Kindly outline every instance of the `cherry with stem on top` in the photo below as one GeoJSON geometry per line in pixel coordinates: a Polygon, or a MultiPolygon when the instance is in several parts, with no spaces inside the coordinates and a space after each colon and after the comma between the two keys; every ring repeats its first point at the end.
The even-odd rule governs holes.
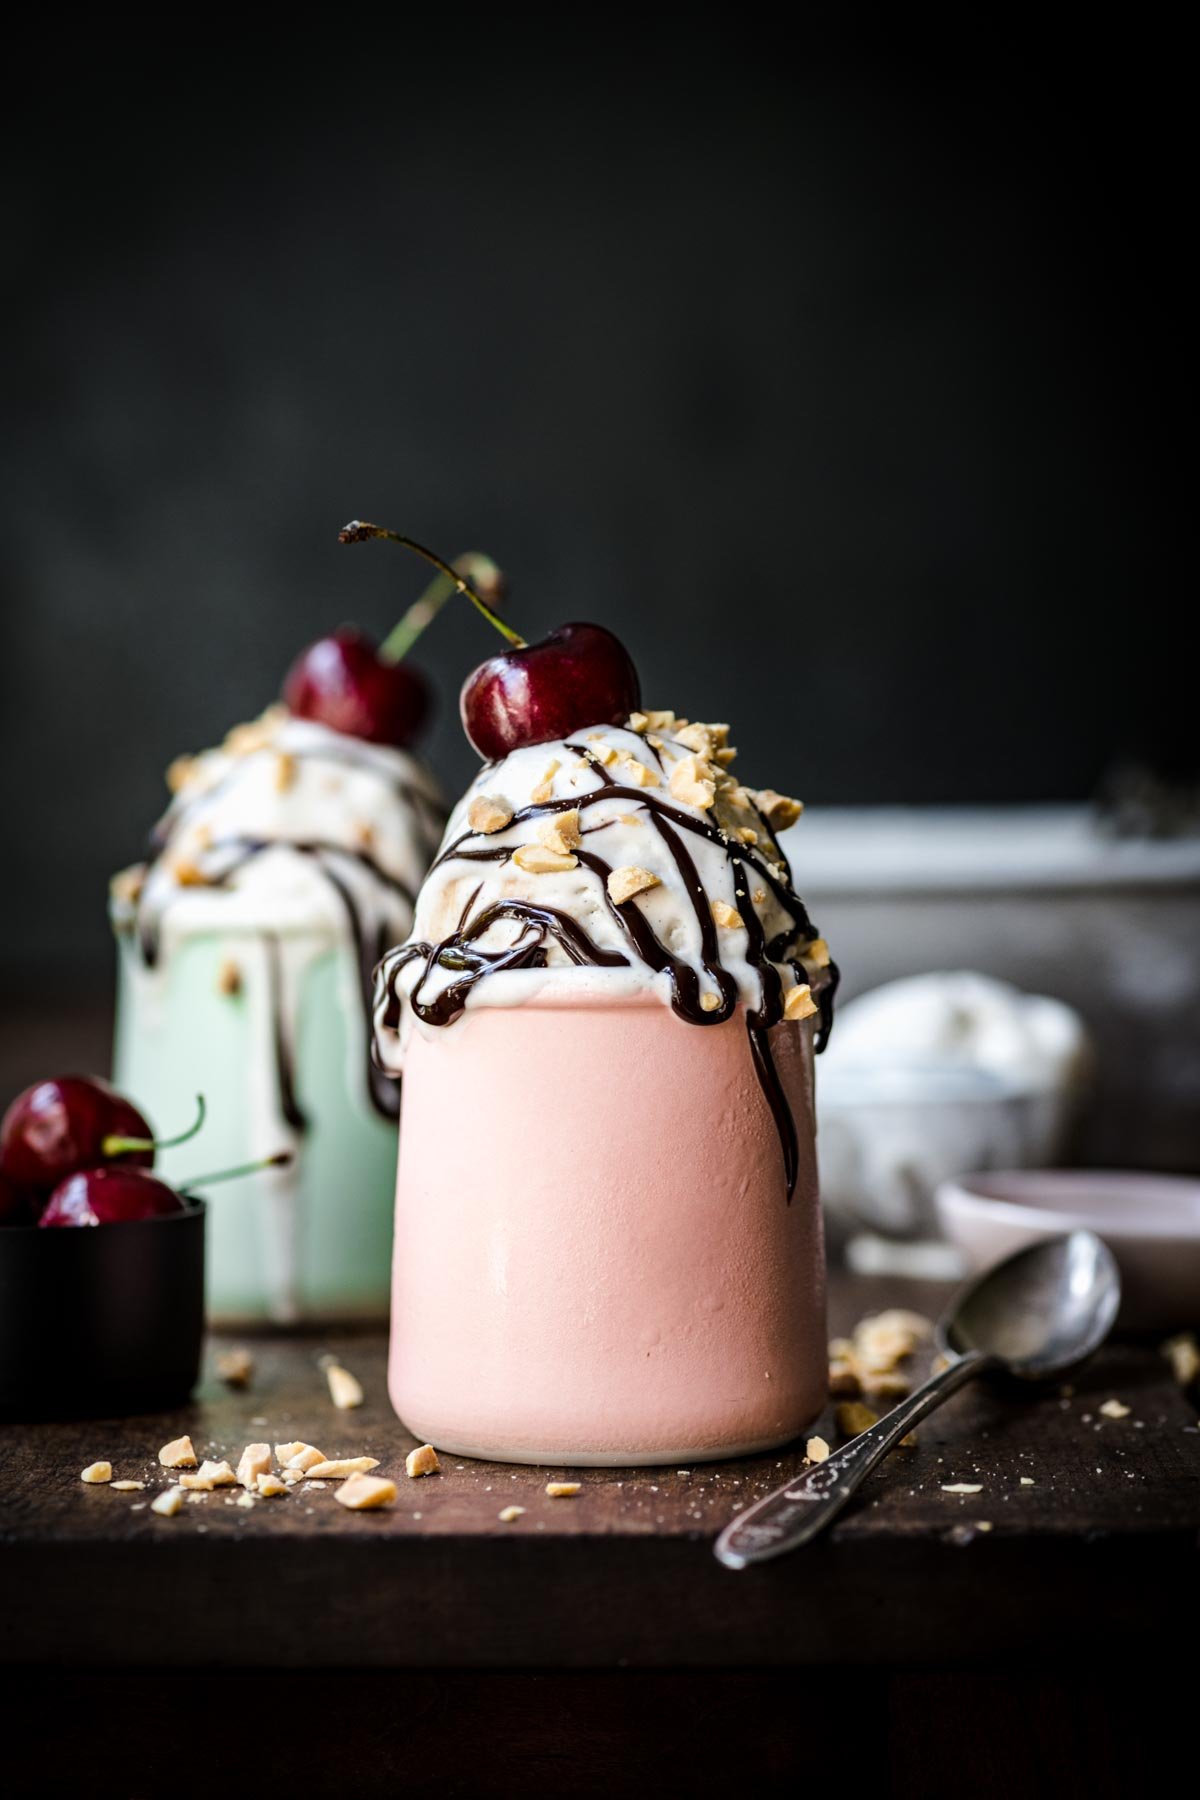
{"type": "Polygon", "coordinates": [[[467,677],[460,696],[461,715],[468,738],[484,760],[495,761],[517,749],[559,739],[588,726],[621,724],[640,707],[640,682],[632,659],[615,635],[597,624],[577,623],[561,626],[536,643],[527,643],[478,593],[464,575],[412,538],[357,519],[341,529],[338,540],[347,545],[381,538],[402,545],[432,563],[508,641],[509,648],[488,659],[467,677]]]}
{"type": "Polygon", "coordinates": [[[459,585],[459,570],[499,601],[505,589],[502,573],[491,559],[480,553],[467,553],[435,578],[380,646],[356,627],[344,626],[311,644],[297,658],[284,681],[283,698],[296,717],[312,720],[340,733],[396,748],[404,748],[415,740],[429,711],[430,693],[425,677],[403,659],[459,585]]]}

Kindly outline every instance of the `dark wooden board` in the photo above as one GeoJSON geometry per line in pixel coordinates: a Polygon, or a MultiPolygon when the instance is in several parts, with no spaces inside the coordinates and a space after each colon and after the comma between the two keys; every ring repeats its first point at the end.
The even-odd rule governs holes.
{"type": "MultiPolygon", "coordinates": [[[[151,1666],[585,1668],[818,1664],[982,1664],[1007,1655],[1098,1658],[1115,1634],[1128,1655],[1161,1651],[1161,1633],[1197,1599],[1200,1445],[1196,1416],[1153,1346],[1113,1344],[1076,1380],[1074,1392],[1016,1400],[983,1389],[959,1396],[921,1429],[919,1445],[890,1458],[828,1540],[756,1571],[726,1572],[710,1555],[714,1534],[743,1505],[789,1477],[804,1450],[689,1469],[579,1471],[580,1496],[553,1501],[543,1491],[551,1472],[444,1457],[442,1475],[408,1482],[402,1463],[413,1442],[387,1407],[382,1334],[254,1338],[255,1380],[246,1392],[228,1391],[212,1374],[213,1343],[196,1402],[171,1416],[4,1428],[0,1445],[0,1661],[151,1666]],[[246,1441],[304,1438],[331,1454],[370,1452],[401,1487],[393,1510],[355,1516],[336,1504],[332,1486],[241,1510],[219,1491],[170,1520],[154,1516],[146,1503],[167,1478],[155,1460],[159,1444],[188,1430],[199,1453],[236,1458],[246,1441]],[[367,1403],[351,1414],[334,1411],[317,1359],[331,1349],[363,1380],[367,1403]],[[134,1495],[81,1484],[80,1469],[97,1458],[152,1486],[134,1495]],[[1133,1409],[1126,1420],[1104,1419],[1098,1405],[1115,1395],[1133,1409]],[[943,1482],[981,1481],[980,1496],[948,1496],[943,1482]],[[528,1509],[514,1525],[497,1518],[510,1502],[528,1509]]],[[[887,1303],[937,1310],[941,1289],[840,1278],[832,1289],[834,1330],[887,1303]]],[[[838,1442],[830,1416],[814,1427],[838,1442]]]]}

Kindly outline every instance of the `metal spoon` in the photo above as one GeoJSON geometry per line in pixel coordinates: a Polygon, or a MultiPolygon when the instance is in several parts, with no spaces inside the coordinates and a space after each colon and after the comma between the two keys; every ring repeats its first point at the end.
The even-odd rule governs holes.
{"type": "Polygon", "coordinates": [[[1111,1251],[1091,1230],[1078,1229],[1022,1249],[979,1277],[957,1297],[937,1326],[937,1344],[949,1362],[892,1411],[837,1452],[737,1516],[716,1540],[715,1555],[727,1567],[738,1569],[776,1557],[809,1541],[834,1519],[871,1470],[901,1438],[951,1394],[977,1377],[1037,1382],[1060,1376],[1089,1357],[1105,1339],[1115,1320],[1120,1300],[1120,1276],[1111,1251]]]}

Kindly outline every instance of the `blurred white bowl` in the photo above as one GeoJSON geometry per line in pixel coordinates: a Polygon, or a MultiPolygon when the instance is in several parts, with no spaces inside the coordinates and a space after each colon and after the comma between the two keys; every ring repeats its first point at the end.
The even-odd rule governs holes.
{"type": "Polygon", "coordinates": [[[903,1239],[939,1235],[933,1197],[938,1185],[965,1170],[983,1170],[1053,1162],[1063,1148],[1072,1112],[1073,1095],[1059,1086],[1027,1087],[986,1070],[958,1065],[913,1063],[900,1068],[824,1070],[818,1083],[819,1151],[822,1199],[845,1223],[903,1239]]]}
{"type": "Polygon", "coordinates": [[[971,1270],[980,1269],[1032,1242],[1085,1225],[1097,1232],[1112,1249],[1121,1271],[1123,1287],[1121,1324],[1134,1330],[1163,1330],[1200,1325],[1200,1179],[1172,1175],[1103,1171],[1008,1170],[948,1180],[937,1189],[935,1205],[941,1231],[961,1251],[971,1270]]]}

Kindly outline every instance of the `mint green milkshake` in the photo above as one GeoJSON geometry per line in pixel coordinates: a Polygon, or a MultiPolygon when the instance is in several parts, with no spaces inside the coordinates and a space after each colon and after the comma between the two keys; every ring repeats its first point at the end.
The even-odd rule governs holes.
{"type": "Polygon", "coordinates": [[[172,765],[173,800],[153,834],[151,859],[115,877],[111,894],[119,967],[114,1079],[155,1122],[177,1119],[202,1092],[209,1108],[202,1137],[160,1156],[168,1181],[292,1150],[292,1166],[267,1170],[209,1194],[209,1312],[222,1322],[328,1320],[385,1315],[388,1301],[398,1090],[370,1061],[370,979],[376,961],[411,929],[413,898],[438,843],[445,814],[431,775],[407,752],[348,736],[276,708],[230,733],[222,747],[172,765]]]}

